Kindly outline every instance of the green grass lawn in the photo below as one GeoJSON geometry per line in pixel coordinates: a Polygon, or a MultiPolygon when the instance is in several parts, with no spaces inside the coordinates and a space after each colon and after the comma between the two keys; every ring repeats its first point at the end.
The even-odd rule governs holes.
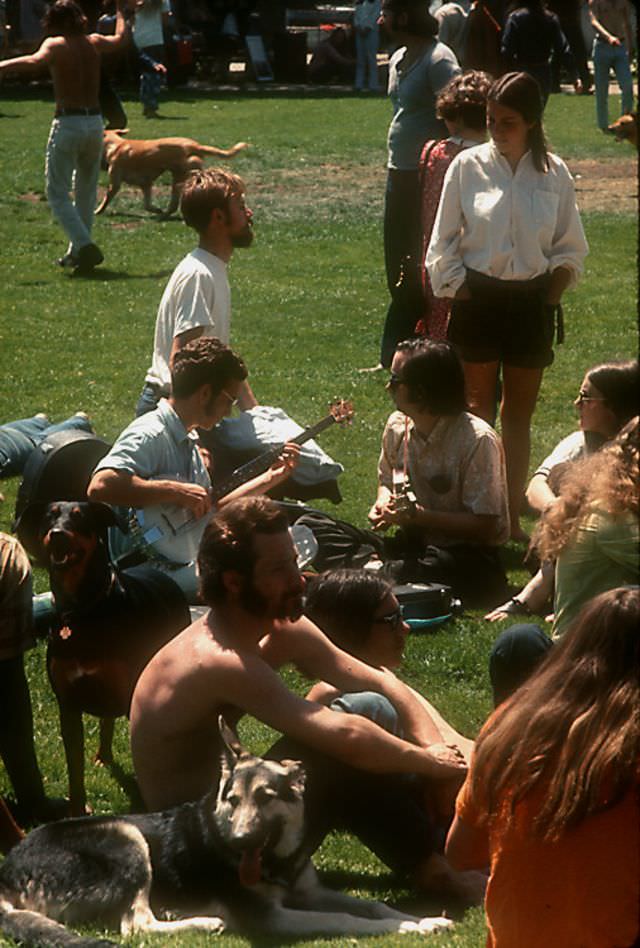
{"type": "MultiPolygon", "coordinates": [[[[317,421],[335,395],[353,399],[357,415],[351,428],[331,429],[321,443],[345,465],[339,515],[362,525],[373,496],[380,434],[390,407],[381,375],[360,375],[357,367],[374,364],[386,303],[381,234],[386,129],[390,108],[384,99],[319,96],[207,96],[180,92],[162,106],[166,121],[143,121],[137,101],[126,101],[133,138],[180,134],[222,146],[246,139],[253,147],[235,160],[233,168],[245,177],[257,235],[251,250],[238,250],[232,262],[233,343],[250,366],[252,386],[261,402],[280,405],[304,425],[317,421]]],[[[4,85],[0,105],[0,278],[4,290],[0,315],[1,422],[45,411],[57,422],[79,408],[89,412],[99,434],[112,440],[129,421],[150,359],[156,310],[164,286],[175,264],[194,244],[194,235],[178,220],[159,222],[143,212],[140,194],[124,187],[114,204],[96,221],[94,237],[105,253],[105,262],[92,279],[70,279],[52,263],[66,248],[43,197],[43,156],[52,108],[49,91],[4,85]]],[[[590,251],[582,283],[565,299],[566,340],[546,374],[533,428],[533,463],[576,425],[572,404],[585,369],[602,359],[631,357],[636,352],[636,221],[633,213],[615,213],[619,203],[613,182],[608,210],[583,210],[590,251]]],[[[485,661],[497,629],[471,613],[429,635],[409,639],[404,676],[433,700],[458,729],[473,737],[491,707],[485,661]]],[[[601,135],[595,125],[593,99],[554,95],[549,103],[547,129],[554,148],[564,159],[599,161],[600,176],[630,160],[632,152],[601,135]]],[[[410,895],[365,849],[343,836],[327,840],[316,860],[331,884],[418,907],[410,895]]],[[[53,697],[44,674],[42,645],[28,656],[39,758],[51,794],[65,793],[66,777],[53,697]]],[[[89,721],[87,747],[88,795],[96,812],[125,811],[131,802],[113,774],[89,762],[97,746],[96,721],[89,721]]],[[[452,933],[438,936],[438,945],[476,948],[485,942],[481,910],[466,912],[452,933]]],[[[18,480],[3,482],[0,528],[10,530],[18,480]]],[[[118,722],[115,757],[126,775],[132,774],[125,721],[118,722]]],[[[252,721],[241,732],[257,753],[269,742],[270,734],[252,721]]],[[[523,580],[518,550],[508,547],[504,553],[514,582],[523,580]]],[[[188,946],[205,945],[204,935],[172,940],[188,946]]],[[[163,938],[131,938],[131,945],[162,945],[163,938]]],[[[247,945],[242,939],[222,936],[222,945],[247,945]]],[[[442,904],[419,903],[424,912],[440,911],[442,904]]],[[[0,767],[0,794],[9,790],[0,767]]],[[[46,589],[46,578],[37,574],[37,589],[46,589]]],[[[403,936],[402,945],[413,944],[413,936],[403,936]]]]}

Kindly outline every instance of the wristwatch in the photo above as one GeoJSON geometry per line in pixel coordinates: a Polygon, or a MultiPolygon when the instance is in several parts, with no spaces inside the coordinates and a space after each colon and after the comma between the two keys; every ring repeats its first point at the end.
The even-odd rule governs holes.
{"type": "Polygon", "coordinates": [[[519,614],[530,616],[532,613],[528,604],[514,596],[509,601],[504,611],[510,614],[518,615],[519,614]]]}

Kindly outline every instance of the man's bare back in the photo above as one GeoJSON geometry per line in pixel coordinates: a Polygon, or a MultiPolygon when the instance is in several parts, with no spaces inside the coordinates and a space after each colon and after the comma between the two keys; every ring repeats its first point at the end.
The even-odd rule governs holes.
{"type": "Polygon", "coordinates": [[[67,37],[54,37],[44,41],[48,46],[48,64],[53,83],[56,109],[81,108],[94,108],[98,106],[98,95],[100,80],[100,43],[101,37],[96,34],[67,37]]]}
{"type": "Polygon", "coordinates": [[[33,71],[45,66],[49,69],[53,82],[56,109],[93,109],[98,107],[98,97],[100,82],[100,58],[102,54],[122,44],[125,38],[126,27],[122,10],[123,0],[117,0],[116,33],[107,37],[97,33],[70,32],[45,38],[38,50],[33,54],[0,61],[0,76],[5,72],[33,71]]]}
{"type": "Polygon", "coordinates": [[[187,628],[161,650],[143,672],[136,687],[131,708],[131,748],[142,793],[148,808],[155,810],[198,798],[218,780],[220,745],[217,717],[223,709],[215,689],[216,659],[221,658],[223,650],[211,634],[205,617],[187,628]]]}

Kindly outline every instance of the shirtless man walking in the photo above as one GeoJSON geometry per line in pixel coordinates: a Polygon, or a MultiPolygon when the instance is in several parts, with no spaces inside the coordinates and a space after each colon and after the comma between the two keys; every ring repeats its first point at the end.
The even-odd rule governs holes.
{"type": "Polygon", "coordinates": [[[439,730],[406,686],[387,671],[370,667],[337,648],[311,621],[302,616],[304,582],[299,573],[285,514],[270,499],[255,497],[235,501],[216,514],[205,532],[198,560],[202,597],[211,611],[181,633],[156,654],[142,674],[135,689],[131,710],[131,743],[134,766],[146,807],[160,809],[201,797],[218,781],[221,750],[216,717],[221,713],[233,722],[246,712],[326,760],[307,782],[307,802],[314,797],[306,828],[309,851],[318,846],[324,834],[337,825],[355,833],[393,868],[404,870],[417,879],[434,846],[433,828],[405,775],[418,774],[435,781],[461,777],[465,768],[460,751],[445,744],[439,730]],[[362,716],[337,712],[291,693],[275,670],[292,661],[306,675],[328,681],[340,690],[384,693],[398,711],[407,741],[397,738],[362,716]]]}
{"type": "Polygon", "coordinates": [[[90,238],[92,228],[103,143],[103,123],[98,101],[100,81],[100,58],[102,53],[115,48],[124,41],[126,29],[123,11],[123,0],[116,0],[116,27],[114,35],[86,34],[86,18],[74,0],[57,0],[46,12],[43,23],[47,36],[35,54],[0,61],[0,77],[7,72],[27,72],[47,65],[52,76],[56,108],[47,146],[45,171],[47,198],[54,216],[69,238],[68,251],[57,263],[80,273],[88,273],[103,260],[103,254],[90,238]]]}

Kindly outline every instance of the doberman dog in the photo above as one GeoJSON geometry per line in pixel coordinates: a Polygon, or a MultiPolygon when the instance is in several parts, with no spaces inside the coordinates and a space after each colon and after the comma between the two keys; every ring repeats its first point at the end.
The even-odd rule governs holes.
{"type": "Polygon", "coordinates": [[[61,730],[67,763],[72,816],[83,815],[87,809],[84,779],[84,740],[82,712],[100,717],[100,743],[96,761],[107,763],[112,761],[111,745],[115,717],[128,715],[133,690],[141,672],[154,653],[190,623],[190,613],[184,594],[168,574],[145,564],[118,571],[110,561],[106,541],[106,529],[117,522],[113,510],[105,504],[63,501],[46,505],[33,503],[23,514],[20,521],[21,530],[37,535],[36,553],[39,561],[48,568],[56,612],[48,629],[47,670],[59,707],[61,730]]]}

